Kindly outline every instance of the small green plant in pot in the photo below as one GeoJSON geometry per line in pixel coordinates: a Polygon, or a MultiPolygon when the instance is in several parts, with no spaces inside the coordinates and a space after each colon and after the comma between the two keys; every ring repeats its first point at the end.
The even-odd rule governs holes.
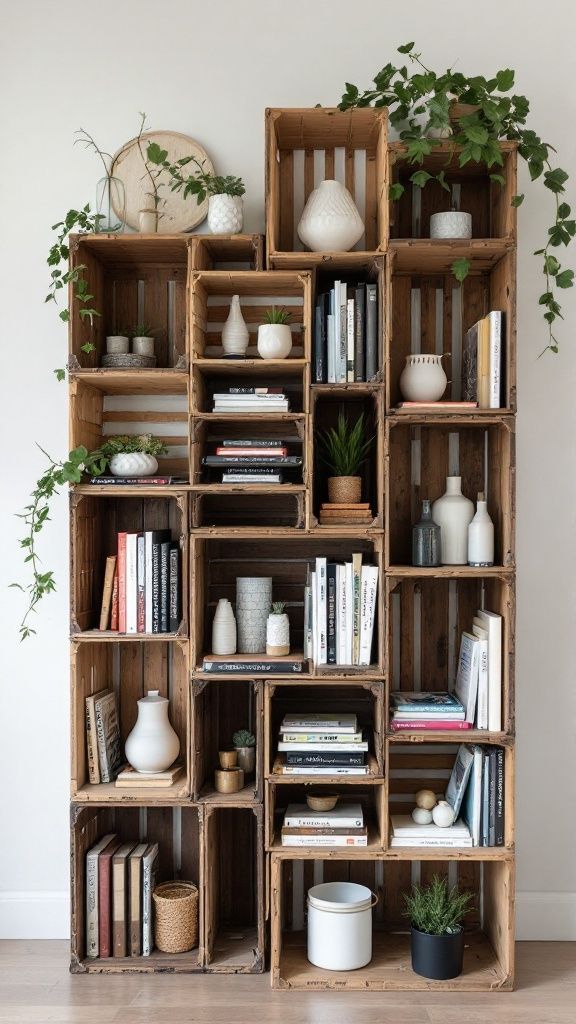
{"type": "Polygon", "coordinates": [[[289,618],[285,610],[285,604],[282,602],[273,602],[272,609],[268,616],[266,630],[266,653],[271,656],[276,657],[284,656],[290,653],[290,627],[289,618]]]}
{"type": "Polygon", "coordinates": [[[256,740],[254,734],[244,729],[236,731],[233,735],[233,744],[237,754],[237,761],[238,767],[242,768],[246,776],[254,773],[255,767],[255,750],[256,740]]]}
{"type": "Polygon", "coordinates": [[[208,225],[212,234],[237,234],[243,229],[243,196],[245,192],[245,185],[240,177],[214,175],[207,172],[203,163],[192,156],[180,158],[173,163],[169,162],[167,150],[162,149],[158,143],[153,142],[148,145],[146,154],[148,163],[156,165],[168,175],[170,191],[182,191],[183,197],[194,196],[199,205],[209,196],[208,225]],[[185,169],[191,164],[195,166],[195,170],[189,175],[185,169]]]}
{"type": "Polygon", "coordinates": [[[131,331],[132,339],[132,351],[136,354],[150,357],[155,355],[154,346],[155,342],[154,339],[155,329],[144,323],[136,325],[131,331]]]}
{"type": "Polygon", "coordinates": [[[352,425],[342,407],[339,412],[336,426],[320,434],[320,455],[332,474],[328,479],[328,492],[329,502],[333,504],[355,504],[360,502],[362,485],[360,470],[370,451],[374,438],[366,436],[367,424],[364,411],[352,425]]]}
{"type": "Polygon", "coordinates": [[[289,323],[292,315],[284,309],[273,306],[265,314],[265,323],[260,325],[258,329],[258,339],[257,346],[259,355],[264,359],[283,359],[288,356],[292,348],[292,337],[289,323]]]}
{"type": "Polygon", "coordinates": [[[446,879],[434,876],[428,886],[413,885],[411,893],[403,895],[407,908],[405,914],[411,921],[411,945],[412,967],[415,973],[430,979],[445,980],[459,976],[462,972],[463,964],[464,936],[462,924],[465,915],[470,908],[474,896],[470,893],[460,892],[457,886],[450,887],[446,879]]]}

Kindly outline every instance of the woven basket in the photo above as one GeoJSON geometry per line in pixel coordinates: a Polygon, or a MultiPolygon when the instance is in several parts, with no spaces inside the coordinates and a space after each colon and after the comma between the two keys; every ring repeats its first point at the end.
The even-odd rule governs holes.
{"type": "Polygon", "coordinates": [[[157,886],[153,893],[155,913],[154,918],[154,933],[156,946],[160,951],[168,953],[179,953],[186,952],[198,945],[198,887],[189,881],[170,881],[157,886]]]}

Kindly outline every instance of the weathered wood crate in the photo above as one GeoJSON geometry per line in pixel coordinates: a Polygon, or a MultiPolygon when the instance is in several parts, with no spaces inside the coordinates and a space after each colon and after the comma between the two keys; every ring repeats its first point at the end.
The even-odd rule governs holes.
{"type": "Polygon", "coordinates": [[[193,775],[194,787],[193,795],[196,800],[233,806],[238,805],[250,805],[262,801],[263,785],[263,682],[255,680],[215,679],[193,682],[192,754],[194,769],[193,775]],[[236,793],[218,793],[214,786],[214,772],[219,766],[218,751],[231,748],[233,734],[240,729],[248,729],[256,738],[256,764],[255,771],[242,790],[236,793]]]}

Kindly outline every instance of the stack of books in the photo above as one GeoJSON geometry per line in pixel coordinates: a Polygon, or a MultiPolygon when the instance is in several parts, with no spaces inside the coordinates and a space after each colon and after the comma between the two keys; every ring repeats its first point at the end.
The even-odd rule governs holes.
{"type": "Polygon", "coordinates": [[[462,356],[462,400],[476,402],[480,408],[496,409],[505,406],[505,384],[504,375],[505,361],[503,357],[505,348],[505,314],[501,311],[492,311],[472,326],[465,335],[462,356]]]}
{"type": "Polygon", "coordinates": [[[122,765],[122,755],[118,715],[115,695],[112,690],[104,689],[85,698],[86,743],[88,771],[88,779],[91,784],[109,783],[114,781],[122,765]]]}
{"type": "Polygon", "coordinates": [[[361,803],[341,800],[332,811],[313,811],[305,804],[289,804],[285,813],[281,833],[281,845],[289,847],[366,847],[368,843],[367,835],[368,830],[364,822],[363,809],[361,803]]]}
{"type": "Polygon", "coordinates": [[[447,692],[430,692],[426,691],[410,692],[397,691],[391,693],[391,704],[390,727],[392,731],[427,730],[465,730],[471,727],[465,720],[465,708],[458,698],[447,692]]]}
{"type": "Polygon", "coordinates": [[[203,658],[202,671],[209,673],[240,675],[291,675],[296,673],[300,674],[303,670],[303,655],[291,654],[284,656],[270,656],[264,653],[254,653],[252,654],[242,654],[220,655],[208,654],[203,658]]]}
{"type": "Polygon", "coordinates": [[[373,516],[369,503],[322,503],[319,516],[319,524],[331,526],[338,525],[351,525],[359,527],[368,527],[372,524],[373,516]]]}
{"type": "Polygon", "coordinates": [[[289,412],[289,402],[281,387],[262,387],[236,386],[213,394],[213,411],[220,413],[240,413],[251,412],[264,413],[289,412]]]}
{"type": "Polygon", "coordinates": [[[365,284],[351,285],[336,280],[330,292],[318,295],[315,311],[313,370],[315,383],[351,383],[371,380],[376,374],[378,369],[378,293],[376,284],[365,284]]]}
{"type": "Polygon", "coordinates": [[[304,597],[304,655],[313,661],[315,665],[370,666],[375,621],[379,568],[373,565],[362,565],[362,554],[352,554],[352,561],[342,564],[327,561],[326,557],[316,557],[314,571],[309,572],[304,597]]]}
{"type": "Polygon", "coordinates": [[[149,956],[153,950],[152,895],[155,886],[158,860],[158,843],[141,843],[133,840],[122,843],[112,832],[100,839],[86,854],[86,951],[89,958],[149,956]]]}
{"type": "Polygon", "coordinates": [[[143,773],[137,771],[129,765],[119,772],[115,782],[115,787],[124,789],[143,788],[147,789],[160,788],[166,788],[172,786],[182,774],[185,766],[181,763],[176,763],[163,772],[153,772],[143,773]]]}
{"type": "Polygon", "coordinates": [[[478,728],[497,732],[502,728],[501,694],[502,682],[502,618],[499,614],[480,608],[474,617],[471,632],[462,633],[455,692],[465,710],[465,721],[478,728]]]}
{"type": "Polygon", "coordinates": [[[283,470],[294,470],[302,467],[302,457],[288,454],[288,446],[283,440],[275,438],[253,438],[251,439],[223,439],[215,448],[214,452],[203,457],[203,464],[211,469],[222,470],[222,483],[283,483],[283,470]]]}
{"type": "Polygon", "coordinates": [[[400,847],[418,847],[465,848],[473,845],[469,829],[465,822],[460,818],[451,826],[446,828],[438,826],[432,823],[426,825],[416,824],[410,815],[393,815],[391,817],[391,831],[390,844],[391,848],[400,847]]]}
{"type": "Polygon", "coordinates": [[[118,533],[117,555],[109,556],[106,562],[99,630],[112,630],[121,633],[160,633],[177,632],[180,624],[181,612],[180,600],[181,582],[180,553],[178,544],[172,541],[169,529],[139,533],[118,533]]]}
{"type": "Polygon", "coordinates": [[[368,774],[367,760],[368,742],[359,729],[356,714],[312,714],[308,715],[288,714],[284,718],[280,727],[278,749],[280,757],[278,766],[283,774],[324,776],[368,774]]]}

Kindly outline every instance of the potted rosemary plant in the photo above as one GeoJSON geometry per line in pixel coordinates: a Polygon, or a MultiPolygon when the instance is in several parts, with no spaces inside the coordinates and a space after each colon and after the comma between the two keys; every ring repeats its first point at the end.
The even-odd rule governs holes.
{"type": "Polygon", "coordinates": [[[292,338],[289,323],[291,314],[282,308],[272,307],[265,313],[265,322],[258,327],[258,338],[257,347],[259,355],[264,359],[285,359],[289,354],[292,347],[292,338]]]}
{"type": "Polygon", "coordinates": [[[321,457],[328,466],[331,474],[328,479],[328,494],[330,503],[356,504],[360,502],[362,485],[360,470],[369,452],[373,442],[373,437],[365,438],[367,424],[364,413],[360,414],[355,423],[351,424],[342,407],[339,412],[336,428],[332,428],[320,434],[321,457]]]}
{"type": "Polygon", "coordinates": [[[412,969],[421,976],[437,980],[445,980],[459,976],[462,972],[463,962],[464,938],[462,922],[473,898],[472,894],[460,892],[456,886],[449,887],[447,880],[435,875],[428,886],[413,885],[411,893],[403,895],[407,908],[405,914],[410,920],[412,969]]]}

